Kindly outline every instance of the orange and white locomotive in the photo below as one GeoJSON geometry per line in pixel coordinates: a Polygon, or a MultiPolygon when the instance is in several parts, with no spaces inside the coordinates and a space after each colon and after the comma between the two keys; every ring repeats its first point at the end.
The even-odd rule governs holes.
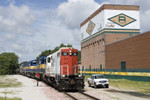
{"type": "Polygon", "coordinates": [[[45,72],[43,76],[44,81],[46,81],[50,84],[56,87],[57,89],[62,90],[80,90],[84,88],[84,76],[82,74],[78,73],[78,70],[81,69],[82,71],[81,67],[78,66],[78,50],[76,49],[65,47],[62,48],[58,50],[60,51],[55,52],[55,53],[48,56],[46,58],[45,72]]]}

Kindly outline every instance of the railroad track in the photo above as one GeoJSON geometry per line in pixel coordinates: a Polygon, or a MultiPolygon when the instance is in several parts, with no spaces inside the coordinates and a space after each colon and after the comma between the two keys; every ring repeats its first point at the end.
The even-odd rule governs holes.
{"type": "Polygon", "coordinates": [[[74,100],[101,100],[97,98],[83,92],[64,92],[64,94],[68,96],[74,100]]]}

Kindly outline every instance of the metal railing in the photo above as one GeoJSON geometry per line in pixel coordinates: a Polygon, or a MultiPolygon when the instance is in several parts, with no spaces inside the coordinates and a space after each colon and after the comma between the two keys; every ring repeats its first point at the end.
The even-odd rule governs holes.
{"type": "Polygon", "coordinates": [[[69,73],[69,66],[67,65],[61,65],[60,68],[61,66],[60,70],[61,68],[60,75],[65,75],[64,72],[66,72],[68,77],[69,73]]]}
{"type": "Polygon", "coordinates": [[[85,71],[84,67],[83,67],[80,65],[75,65],[74,68],[75,68],[74,73],[76,75],[80,74],[81,75],[85,75],[85,71]],[[76,71],[77,70],[79,71],[76,71]],[[76,74],[76,72],[77,72],[77,73],[76,74]]]}

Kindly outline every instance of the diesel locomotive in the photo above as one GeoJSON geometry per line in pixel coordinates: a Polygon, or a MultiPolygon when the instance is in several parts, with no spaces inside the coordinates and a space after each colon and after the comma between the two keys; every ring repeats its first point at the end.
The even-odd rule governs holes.
{"type": "Polygon", "coordinates": [[[36,63],[36,66],[35,63],[32,64],[31,62],[34,62],[34,61],[27,62],[20,66],[20,73],[27,76],[35,78],[35,75],[38,74],[39,74],[39,79],[42,80],[47,83],[53,86],[59,90],[61,91],[64,90],[82,90],[84,87],[84,76],[82,73],[78,73],[79,69],[81,72],[82,70],[81,66],[78,66],[78,50],[73,48],[66,47],[62,47],[64,48],[61,48],[56,52],[47,56],[44,56],[39,59],[36,63]]]}

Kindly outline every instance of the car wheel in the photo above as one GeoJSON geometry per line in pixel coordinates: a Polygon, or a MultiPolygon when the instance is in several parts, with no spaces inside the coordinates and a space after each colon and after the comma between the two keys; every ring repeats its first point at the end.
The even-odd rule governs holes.
{"type": "Polygon", "coordinates": [[[109,88],[109,85],[106,85],[106,88],[109,88]]]}
{"type": "Polygon", "coordinates": [[[94,84],[94,88],[97,88],[97,86],[95,82],[94,84]]]}
{"type": "Polygon", "coordinates": [[[88,86],[91,87],[91,85],[89,81],[88,82],[88,86]]]}

